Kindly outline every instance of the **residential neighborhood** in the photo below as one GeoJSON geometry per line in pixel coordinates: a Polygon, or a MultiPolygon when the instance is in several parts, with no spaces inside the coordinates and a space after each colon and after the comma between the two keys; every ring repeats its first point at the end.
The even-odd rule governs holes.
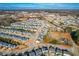
{"type": "Polygon", "coordinates": [[[51,12],[51,13],[48,11],[38,11],[40,12],[34,11],[35,12],[31,11],[4,11],[0,12],[0,55],[3,56],[78,56],[79,54],[79,37],[78,39],[79,35],[78,37],[79,30],[78,32],[79,28],[79,16],[76,16],[79,14],[75,14],[72,10],[72,13],[66,12],[51,12]],[[75,39],[73,38],[76,37],[75,39]],[[9,21],[10,19],[10,23],[9,21]],[[73,34],[74,33],[76,34],[73,34]]]}

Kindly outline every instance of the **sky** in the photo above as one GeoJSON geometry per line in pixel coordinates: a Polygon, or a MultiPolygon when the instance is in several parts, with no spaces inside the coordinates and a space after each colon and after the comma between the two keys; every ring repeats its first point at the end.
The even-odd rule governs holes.
{"type": "Polygon", "coordinates": [[[9,9],[79,9],[79,3],[0,3],[0,11],[1,9],[3,10],[6,9],[4,10],[9,9]]]}

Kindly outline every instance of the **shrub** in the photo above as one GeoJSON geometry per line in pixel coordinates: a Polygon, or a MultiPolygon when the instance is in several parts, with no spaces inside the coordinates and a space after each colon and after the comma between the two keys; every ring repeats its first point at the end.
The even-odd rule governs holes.
{"type": "Polygon", "coordinates": [[[16,41],[13,40],[13,39],[0,37],[0,41],[5,42],[16,45],[20,45],[20,43],[16,41]]]}

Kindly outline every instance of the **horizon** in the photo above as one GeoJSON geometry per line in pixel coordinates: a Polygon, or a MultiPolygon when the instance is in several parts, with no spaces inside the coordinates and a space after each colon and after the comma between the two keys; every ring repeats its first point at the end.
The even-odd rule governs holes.
{"type": "Polygon", "coordinates": [[[78,11],[79,7],[79,3],[0,3],[0,10],[26,10],[33,9],[33,10],[37,9],[41,10],[39,9],[56,9],[60,10],[61,9],[65,10],[66,9],[70,10],[71,9],[76,10],[77,9],[78,11]]]}

